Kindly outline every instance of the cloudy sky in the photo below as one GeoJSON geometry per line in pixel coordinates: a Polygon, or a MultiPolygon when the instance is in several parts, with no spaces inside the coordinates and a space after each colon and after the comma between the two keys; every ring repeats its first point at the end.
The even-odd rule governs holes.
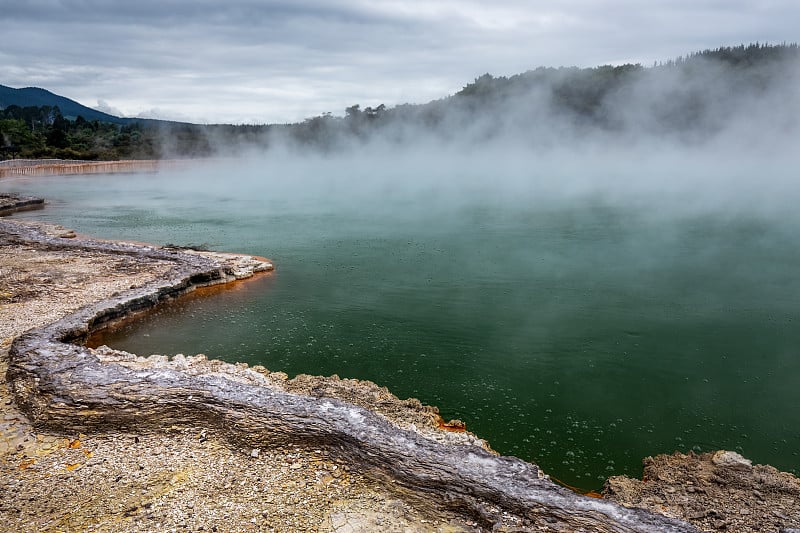
{"type": "Polygon", "coordinates": [[[439,0],[101,0],[0,0],[0,84],[16,87],[39,86],[113,114],[206,122],[267,123],[295,121],[325,112],[342,115],[345,107],[357,103],[366,106],[420,103],[451,94],[481,74],[510,75],[540,66],[590,66],[636,62],[647,65],[700,49],[751,42],[798,42],[800,2],[793,0],[439,0]]]}

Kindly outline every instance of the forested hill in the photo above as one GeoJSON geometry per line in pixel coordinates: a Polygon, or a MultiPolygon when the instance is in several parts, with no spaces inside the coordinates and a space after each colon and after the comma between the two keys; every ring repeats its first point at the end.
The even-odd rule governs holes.
{"type": "Polygon", "coordinates": [[[773,89],[792,89],[784,86],[787,80],[796,79],[800,65],[800,51],[797,44],[775,46],[753,44],[707,50],[653,65],[648,68],[635,64],[589,68],[540,68],[510,77],[493,77],[486,73],[444,102],[446,106],[459,105],[478,111],[490,108],[499,113],[498,105],[521,105],[523,113],[533,107],[540,113],[548,113],[550,117],[568,117],[571,121],[613,129],[623,127],[632,120],[648,121],[651,128],[662,131],[683,131],[698,127],[713,128],[715,122],[723,118],[720,114],[734,112],[737,104],[750,105],[773,89]],[[535,96],[544,100],[534,101],[535,96]]]}
{"type": "Polygon", "coordinates": [[[636,137],[641,136],[670,136],[689,142],[711,137],[758,116],[758,126],[773,121],[770,127],[797,128],[800,124],[800,51],[797,44],[781,45],[750,44],[702,51],[647,67],[637,64],[588,68],[539,68],[509,77],[484,74],[450,97],[417,106],[404,105],[389,109],[347,109],[346,122],[371,125],[368,135],[385,128],[388,134],[397,135],[396,123],[419,124],[441,137],[479,142],[499,137],[511,138],[532,144],[569,141],[581,136],[595,135],[636,137]]]}
{"type": "MultiPolygon", "coordinates": [[[[800,129],[800,55],[797,44],[767,45],[759,43],[701,51],[646,67],[638,64],[584,68],[539,68],[509,77],[483,74],[454,94],[426,104],[368,107],[348,106],[341,117],[328,113],[295,124],[248,126],[186,124],[77,114],[75,107],[51,103],[24,107],[5,104],[0,90],[0,157],[54,157],[90,159],[192,157],[229,153],[248,148],[263,149],[282,143],[303,149],[340,150],[377,140],[398,144],[418,142],[423,136],[446,142],[476,144],[498,139],[535,145],[569,142],[582,136],[637,138],[644,136],[669,137],[695,143],[738,128],[743,131],[766,128],[795,133],[800,129]]],[[[43,89],[24,89],[54,96],[43,89]]]]}
{"type": "Polygon", "coordinates": [[[0,85],[0,110],[11,106],[26,107],[58,107],[63,116],[73,120],[80,116],[89,121],[96,121],[120,124],[128,123],[128,119],[118,117],[89,108],[73,100],[55,94],[42,88],[30,87],[17,89],[0,85]]]}

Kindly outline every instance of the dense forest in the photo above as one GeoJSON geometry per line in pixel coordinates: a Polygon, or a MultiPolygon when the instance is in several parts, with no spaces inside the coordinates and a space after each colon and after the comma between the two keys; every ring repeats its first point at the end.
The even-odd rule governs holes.
{"type": "Polygon", "coordinates": [[[251,148],[263,149],[279,143],[330,151],[377,138],[391,143],[415,140],[422,133],[438,139],[480,142],[505,134],[529,143],[555,143],[564,135],[668,135],[692,141],[720,131],[757,106],[759,115],[774,115],[777,128],[797,127],[797,82],[800,75],[800,53],[797,44],[770,45],[757,43],[698,52],[648,67],[636,64],[590,68],[540,68],[509,77],[484,74],[451,96],[425,104],[369,107],[347,106],[342,117],[327,113],[295,124],[275,125],[201,125],[149,120],[116,123],[65,118],[58,106],[9,106],[0,111],[0,158],[51,158],[102,160],[208,156],[251,148]]]}

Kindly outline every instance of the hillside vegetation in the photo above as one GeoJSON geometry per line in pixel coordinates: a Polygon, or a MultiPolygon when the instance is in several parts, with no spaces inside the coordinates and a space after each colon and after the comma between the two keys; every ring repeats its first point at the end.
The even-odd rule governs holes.
{"type": "Polygon", "coordinates": [[[703,51],[648,67],[637,64],[583,68],[540,68],[509,77],[484,74],[453,95],[425,104],[360,108],[358,104],[345,108],[343,117],[327,113],[290,125],[201,125],[137,119],[87,120],[84,116],[66,117],[58,105],[9,105],[0,111],[0,157],[93,159],[203,157],[249,149],[263,149],[281,144],[304,149],[338,150],[376,140],[391,143],[415,142],[423,135],[446,142],[479,143],[498,138],[510,138],[532,146],[557,144],[568,140],[595,135],[636,138],[641,135],[676,138],[686,142],[699,142],[731,128],[744,128],[755,115],[768,127],[791,132],[798,126],[800,58],[797,44],[766,45],[758,43],[703,51]]]}

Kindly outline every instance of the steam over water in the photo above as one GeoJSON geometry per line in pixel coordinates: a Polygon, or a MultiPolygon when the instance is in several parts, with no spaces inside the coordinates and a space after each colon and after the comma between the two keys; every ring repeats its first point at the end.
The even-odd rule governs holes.
{"type": "Polygon", "coordinates": [[[0,183],[1,189],[43,195],[52,201],[46,210],[19,216],[54,221],[92,235],[160,243],[207,244],[213,249],[265,255],[276,261],[276,273],[222,294],[178,302],[108,339],[111,346],[138,353],[201,353],[290,373],[330,374],[372,380],[402,397],[413,396],[440,407],[444,418],[459,418],[497,450],[539,463],[551,476],[583,488],[596,488],[613,473],[639,475],[641,457],[674,451],[732,449],[760,462],[798,472],[800,443],[800,334],[797,157],[782,153],[735,154],[712,149],[599,150],[587,145],[582,151],[539,153],[490,148],[469,156],[442,149],[397,153],[381,148],[331,157],[286,154],[200,165],[172,174],[48,178],[0,183]]]}

